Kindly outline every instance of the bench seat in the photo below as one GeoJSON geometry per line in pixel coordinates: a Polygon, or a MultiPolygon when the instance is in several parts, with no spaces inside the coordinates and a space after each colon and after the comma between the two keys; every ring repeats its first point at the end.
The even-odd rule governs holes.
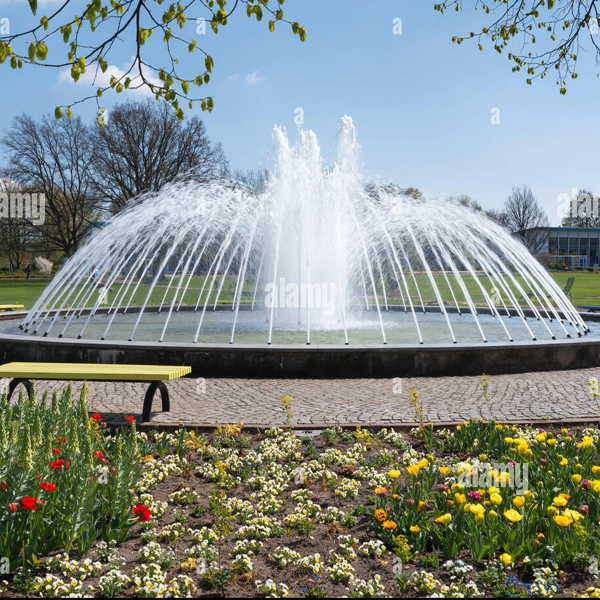
{"type": "Polygon", "coordinates": [[[168,412],[170,408],[170,401],[168,391],[164,382],[185,376],[191,373],[191,367],[187,366],[141,365],[125,365],[74,363],[49,363],[13,362],[0,366],[0,377],[13,378],[9,386],[8,393],[9,399],[18,385],[22,383],[29,394],[31,389],[31,380],[99,381],[142,382],[146,382],[150,384],[145,396],[143,408],[143,422],[149,421],[151,417],[153,397],[158,389],[161,393],[163,412],[168,412]]]}
{"type": "Polygon", "coordinates": [[[21,311],[25,309],[24,305],[18,304],[7,304],[3,305],[0,305],[0,311],[4,311],[8,310],[13,311],[21,311]]]}

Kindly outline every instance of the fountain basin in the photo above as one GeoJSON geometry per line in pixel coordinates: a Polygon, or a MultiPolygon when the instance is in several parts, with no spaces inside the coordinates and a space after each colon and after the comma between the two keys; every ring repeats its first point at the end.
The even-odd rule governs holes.
{"type": "Polygon", "coordinates": [[[489,375],[597,367],[600,363],[599,316],[586,315],[585,320],[592,333],[584,337],[558,340],[444,344],[265,344],[251,344],[121,341],[25,336],[5,332],[8,328],[17,325],[16,315],[2,315],[0,338],[0,359],[3,363],[12,361],[187,365],[192,366],[192,375],[200,377],[315,378],[417,377],[489,375]]]}

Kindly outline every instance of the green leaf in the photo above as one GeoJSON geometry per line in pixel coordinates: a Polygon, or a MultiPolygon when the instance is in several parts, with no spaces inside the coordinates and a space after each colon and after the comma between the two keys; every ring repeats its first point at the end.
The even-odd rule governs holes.
{"type": "Polygon", "coordinates": [[[46,45],[47,44],[41,43],[37,45],[36,53],[36,57],[41,61],[45,60],[47,55],[48,49],[46,45]]]}
{"type": "Polygon", "coordinates": [[[270,20],[269,23],[269,30],[271,33],[274,32],[275,28],[275,22],[274,20],[270,20]]]}
{"type": "Polygon", "coordinates": [[[37,11],[37,0],[28,0],[29,2],[29,4],[33,14],[35,15],[37,11]]]}
{"type": "Polygon", "coordinates": [[[62,111],[60,106],[57,106],[55,110],[55,117],[56,119],[60,119],[62,116],[62,111]]]}

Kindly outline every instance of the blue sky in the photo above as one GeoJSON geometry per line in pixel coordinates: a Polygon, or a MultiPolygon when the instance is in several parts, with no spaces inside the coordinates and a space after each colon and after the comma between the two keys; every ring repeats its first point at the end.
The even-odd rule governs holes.
{"type": "MultiPolygon", "coordinates": [[[[441,15],[433,10],[434,1],[384,0],[368,4],[354,0],[289,0],[285,3],[286,17],[301,22],[309,36],[304,44],[285,27],[270,35],[265,22],[250,21],[241,10],[218,35],[197,36],[192,21],[183,30],[215,58],[215,73],[205,93],[215,94],[215,112],[203,116],[212,139],[221,142],[233,168],[248,169],[268,166],[273,125],[284,124],[293,138],[295,109],[303,108],[306,128],[316,131],[326,158],[331,158],[339,119],[344,113],[352,116],[357,128],[365,173],[374,178],[420,188],[430,195],[468,193],[486,208],[500,207],[514,184],[529,184],[554,224],[558,224],[556,195],[581,186],[600,192],[600,174],[598,168],[600,124],[596,118],[599,81],[593,55],[582,53],[577,81],[569,82],[569,94],[561,97],[552,78],[526,86],[523,75],[511,73],[509,61],[488,47],[480,53],[474,44],[452,45],[451,36],[480,28],[482,15],[471,11],[441,15]],[[491,109],[500,108],[500,125],[491,125],[491,109]],[[394,18],[402,18],[402,35],[393,34],[394,18]]],[[[5,129],[15,115],[25,112],[38,117],[58,105],[88,94],[83,85],[70,83],[58,71],[27,68],[15,73],[5,64],[2,68],[3,92],[0,96],[0,128],[5,129]]],[[[31,16],[26,0],[0,0],[0,19],[8,16],[13,32],[31,24],[31,16]]],[[[131,46],[124,42],[111,56],[111,65],[123,65],[131,54],[131,46]]],[[[199,55],[182,55],[182,67],[193,73],[202,69],[199,55]]],[[[91,121],[96,110],[93,104],[75,111],[91,121]]],[[[54,0],[40,0],[40,12],[48,12],[54,0]]],[[[106,107],[125,97],[103,97],[106,107]]]]}

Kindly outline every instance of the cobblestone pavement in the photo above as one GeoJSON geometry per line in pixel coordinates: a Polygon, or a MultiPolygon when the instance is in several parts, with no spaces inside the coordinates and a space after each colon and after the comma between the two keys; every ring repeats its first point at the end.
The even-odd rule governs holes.
{"type": "MultiPolygon", "coordinates": [[[[287,394],[293,398],[292,421],[295,425],[320,426],[328,424],[356,425],[360,424],[385,425],[414,423],[414,409],[409,398],[410,389],[419,391],[425,421],[436,423],[491,416],[500,421],[590,419],[597,419],[600,411],[588,395],[589,379],[600,379],[600,368],[579,370],[492,376],[490,388],[492,398],[489,406],[484,400],[479,377],[320,380],[314,379],[211,379],[185,378],[168,382],[171,399],[171,412],[162,414],[159,393],[155,397],[152,423],[158,424],[210,426],[241,421],[245,424],[261,426],[286,423],[282,411],[281,397],[287,394]]],[[[90,410],[100,413],[110,422],[120,422],[126,414],[132,414],[140,422],[143,400],[147,385],[142,383],[91,382],[89,396],[90,410]]],[[[36,383],[38,392],[48,389],[63,388],[66,382],[40,382],[36,383]]],[[[76,382],[74,392],[78,394],[81,384],[76,382]]]]}

